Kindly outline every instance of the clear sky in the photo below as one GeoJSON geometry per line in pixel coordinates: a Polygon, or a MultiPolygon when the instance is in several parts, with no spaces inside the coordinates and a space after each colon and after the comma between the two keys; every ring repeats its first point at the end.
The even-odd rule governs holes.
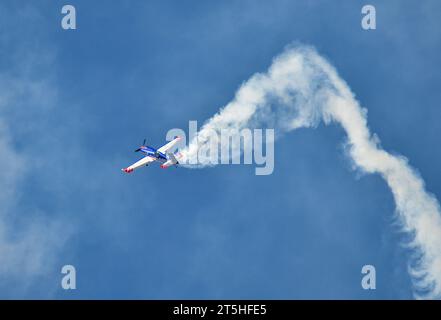
{"type": "Polygon", "coordinates": [[[146,137],[148,145],[159,146],[165,142],[165,135],[170,128],[187,129],[189,120],[197,120],[200,125],[233,98],[235,90],[254,73],[265,71],[274,57],[293,41],[312,45],[334,65],[368,112],[369,127],[380,137],[384,149],[405,156],[424,178],[428,191],[441,198],[440,106],[441,96],[441,2],[436,0],[418,1],[279,1],[69,1],[77,10],[77,30],[61,29],[63,1],[4,1],[0,2],[0,275],[0,298],[167,298],[388,299],[412,299],[412,285],[407,270],[410,253],[406,246],[407,236],[399,230],[391,193],[380,176],[355,173],[343,150],[344,132],[337,126],[320,126],[315,130],[301,130],[282,136],[275,145],[275,167],[272,176],[256,176],[252,165],[220,166],[198,170],[181,168],[162,170],[153,165],[126,176],[119,170],[140,158],[133,151],[146,137]],[[377,9],[377,30],[367,31],[360,27],[362,5],[372,3],[377,9]],[[74,264],[77,274],[77,290],[64,291],[60,286],[62,265],[74,264]],[[375,265],[377,273],[377,290],[361,289],[362,265],[375,265]]]}

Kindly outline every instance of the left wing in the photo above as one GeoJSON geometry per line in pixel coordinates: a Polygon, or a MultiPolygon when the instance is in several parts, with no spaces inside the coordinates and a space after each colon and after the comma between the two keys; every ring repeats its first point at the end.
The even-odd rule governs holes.
{"type": "Polygon", "coordinates": [[[142,166],[147,165],[150,163],[155,161],[156,160],[154,157],[146,156],[130,166],[121,170],[127,173],[129,173],[142,166]]]}
{"type": "Polygon", "coordinates": [[[174,137],[176,138],[165,145],[159,148],[157,151],[163,154],[167,153],[167,152],[175,146],[181,139],[180,137],[174,137]]]}

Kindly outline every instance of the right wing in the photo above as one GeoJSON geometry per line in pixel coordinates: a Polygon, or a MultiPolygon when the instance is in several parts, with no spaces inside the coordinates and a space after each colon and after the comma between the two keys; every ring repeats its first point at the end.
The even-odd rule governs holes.
{"type": "Polygon", "coordinates": [[[142,166],[147,165],[150,163],[155,161],[156,159],[152,157],[148,156],[146,156],[130,166],[121,170],[127,173],[129,173],[142,166]]]}
{"type": "Polygon", "coordinates": [[[164,154],[166,153],[176,145],[181,139],[180,137],[175,137],[174,139],[165,145],[159,148],[157,151],[164,154]]]}

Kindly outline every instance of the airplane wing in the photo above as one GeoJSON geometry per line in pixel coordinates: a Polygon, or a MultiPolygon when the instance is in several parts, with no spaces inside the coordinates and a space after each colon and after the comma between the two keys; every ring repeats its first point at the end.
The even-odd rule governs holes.
{"type": "Polygon", "coordinates": [[[121,170],[127,173],[129,173],[140,167],[141,167],[155,161],[156,159],[152,157],[148,156],[146,156],[130,166],[121,170]]]}
{"type": "Polygon", "coordinates": [[[175,146],[181,138],[179,137],[174,137],[176,138],[165,145],[159,148],[157,151],[163,154],[167,153],[167,152],[175,146]]]}

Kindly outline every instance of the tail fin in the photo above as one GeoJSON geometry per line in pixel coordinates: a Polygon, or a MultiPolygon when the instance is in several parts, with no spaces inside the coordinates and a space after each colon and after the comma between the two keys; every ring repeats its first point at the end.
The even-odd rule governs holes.
{"type": "Polygon", "coordinates": [[[175,155],[176,154],[171,153],[167,153],[168,156],[171,161],[172,159],[172,164],[177,165],[175,164],[179,164],[179,162],[175,155]]]}
{"type": "Polygon", "coordinates": [[[179,162],[175,154],[171,153],[166,153],[168,160],[160,166],[162,167],[160,168],[165,168],[163,169],[170,167],[170,166],[179,164],[179,162]]]}

